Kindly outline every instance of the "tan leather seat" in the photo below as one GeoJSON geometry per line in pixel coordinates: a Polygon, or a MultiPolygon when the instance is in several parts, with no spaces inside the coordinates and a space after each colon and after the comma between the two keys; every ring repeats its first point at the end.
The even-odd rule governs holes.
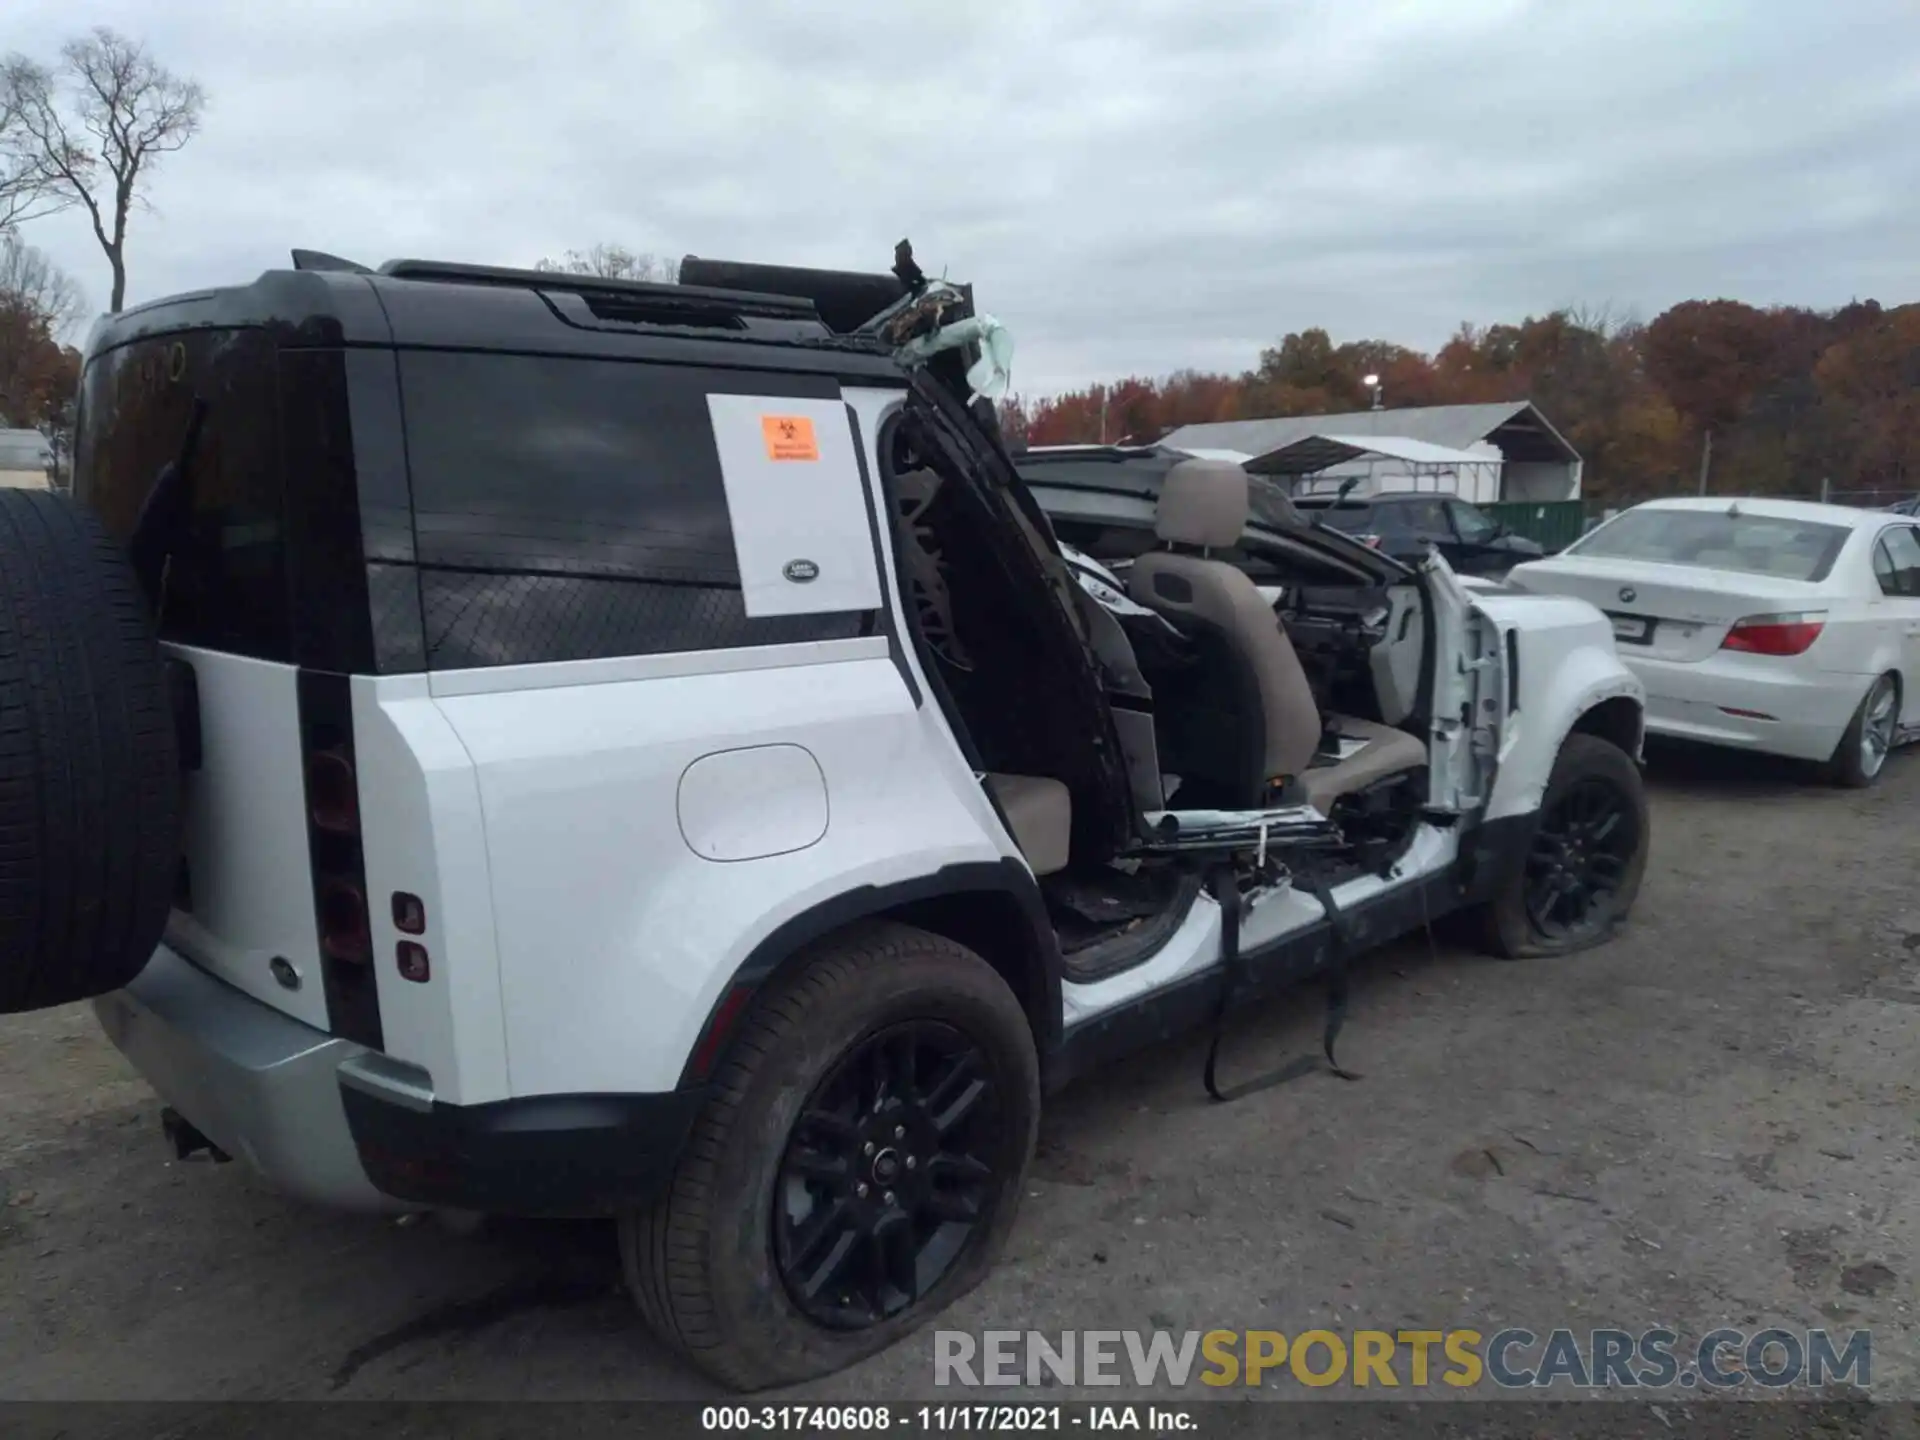
{"type": "Polygon", "coordinates": [[[1426,750],[1416,738],[1389,727],[1338,717],[1325,726],[1301,663],[1277,616],[1245,573],[1208,552],[1237,545],[1249,518],[1248,474],[1232,461],[1194,459],[1180,461],[1165,476],[1156,511],[1156,536],[1172,548],[1142,554],[1132,565],[1128,588],[1133,600],[1166,616],[1201,644],[1208,678],[1191,694],[1169,696],[1158,708],[1157,720],[1179,739],[1167,762],[1190,783],[1199,769],[1204,796],[1183,785],[1198,805],[1253,809],[1265,802],[1272,783],[1297,776],[1322,812],[1337,798],[1385,777],[1426,764],[1426,750]],[[1314,764],[1328,727],[1365,742],[1356,751],[1332,763],[1314,764]]]}
{"type": "Polygon", "coordinates": [[[1036,875],[1051,874],[1065,869],[1069,860],[1072,813],[1070,792],[1065,784],[1053,778],[988,773],[985,783],[1007,821],[1012,837],[1036,875]]]}
{"type": "Polygon", "coordinates": [[[1346,758],[1312,765],[1299,776],[1309,801],[1324,814],[1338,796],[1354,793],[1392,775],[1425,766],[1428,757],[1419,740],[1404,731],[1373,722],[1337,715],[1326,718],[1326,729],[1342,740],[1359,744],[1346,758]]]}

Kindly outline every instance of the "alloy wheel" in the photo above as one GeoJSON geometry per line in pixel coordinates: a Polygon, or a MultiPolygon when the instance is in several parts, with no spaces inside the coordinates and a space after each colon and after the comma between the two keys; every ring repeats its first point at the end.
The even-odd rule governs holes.
{"type": "Polygon", "coordinates": [[[774,1229],[775,1268],[797,1308],[819,1324],[838,1329],[863,1329],[899,1313],[935,1287],[979,1235],[985,1235],[1006,1180],[1000,1162],[1002,1109],[983,1050],[959,1029],[943,1022],[913,1020],[871,1034],[841,1058],[808,1099],[790,1135],[776,1183],[774,1229]]]}
{"type": "Polygon", "coordinates": [[[1613,782],[1591,775],[1575,783],[1553,801],[1541,818],[1526,860],[1523,902],[1530,924],[1548,940],[1583,939],[1597,931],[1611,919],[1612,905],[1641,840],[1633,805],[1613,782]]]}
{"type": "Polygon", "coordinates": [[[1892,748],[1896,730],[1897,712],[1897,692],[1892,681],[1884,675],[1875,685],[1866,702],[1860,741],[1860,761],[1862,773],[1870,778],[1879,772],[1892,748]]]}

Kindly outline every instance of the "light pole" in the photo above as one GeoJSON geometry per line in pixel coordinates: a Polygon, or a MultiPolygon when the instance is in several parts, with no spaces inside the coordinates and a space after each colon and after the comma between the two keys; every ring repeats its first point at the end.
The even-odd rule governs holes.
{"type": "Polygon", "coordinates": [[[1372,400],[1371,409],[1376,411],[1383,410],[1382,387],[1378,374],[1370,373],[1362,377],[1362,383],[1372,391],[1372,400]]]}

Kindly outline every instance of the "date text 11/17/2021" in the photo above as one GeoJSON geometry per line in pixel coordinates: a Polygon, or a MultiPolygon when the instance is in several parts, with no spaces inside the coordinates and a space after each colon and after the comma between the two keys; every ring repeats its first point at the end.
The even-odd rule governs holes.
{"type": "Polygon", "coordinates": [[[707,1432],[822,1434],[914,1434],[1114,1431],[1159,1434],[1190,1433],[1198,1429],[1198,1421],[1189,1408],[1141,1404],[1022,1405],[1018,1404],[860,1405],[720,1405],[703,1407],[700,1427],[707,1432]]]}

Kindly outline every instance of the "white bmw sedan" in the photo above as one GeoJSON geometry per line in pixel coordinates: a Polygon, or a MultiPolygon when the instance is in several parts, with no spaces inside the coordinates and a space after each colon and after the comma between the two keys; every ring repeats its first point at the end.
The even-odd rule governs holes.
{"type": "Polygon", "coordinates": [[[1646,729],[1663,735],[1823,762],[1836,782],[1858,787],[1875,783],[1892,748],[1920,733],[1920,519],[1885,512],[1787,500],[1698,498],[1653,501],[1625,511],[1550,558],[1518,565],[1507,579],[1512,590],[1583,597],[1611,616],[1620,655],[1647,687],[1646,729]]]}

